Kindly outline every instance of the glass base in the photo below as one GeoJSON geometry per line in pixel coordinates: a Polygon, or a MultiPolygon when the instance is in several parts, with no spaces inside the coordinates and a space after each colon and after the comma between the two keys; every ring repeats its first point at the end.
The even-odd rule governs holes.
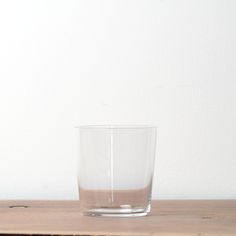
{"type": "Polygon", "coordinates": [[[129,208],[122,206],[121,206],[118,208],[97,208],[86,210],[83,211],[83,215],[87,216],[100,217],[138,217],[145,216],[149,213],[151,208],[149,203],[148,206],[144,208],[140,207],[134,207],[136,208],[129,207],[129,208]]]}

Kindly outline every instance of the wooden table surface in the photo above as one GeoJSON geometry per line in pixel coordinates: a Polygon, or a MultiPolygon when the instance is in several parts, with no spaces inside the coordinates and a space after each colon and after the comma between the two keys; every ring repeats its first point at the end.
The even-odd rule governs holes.
{"type": "Polygon", "coordinates": [[[236,236],[236,200],[160,200],[158,201],[153,201],[151,214],[145,217],[133,218],[112,218],[90,217],[82,216],[78,210],[79,205],[79,201],[0,201],[0,234],[37,234],[60,235],[130,235],[174,236],[209,236],[218,235],[223,236],[225,235],[236,236]],[[27,208],[20,207],[27,206],[27,208]]]}

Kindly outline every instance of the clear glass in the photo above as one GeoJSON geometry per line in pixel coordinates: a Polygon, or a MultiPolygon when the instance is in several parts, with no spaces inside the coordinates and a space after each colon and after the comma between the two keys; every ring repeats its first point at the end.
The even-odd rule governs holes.
{"type": "Polygon", "coordinates": [[[154,169],[156,138],[156,127],[142,126],[82,126],[77,128],[79,129],[79,156],[78,181],[80,200],[80,208],[84,215],[97,216],[145,216],[150,210],[150,205],[152,185],[152,181],[154,169]]]}

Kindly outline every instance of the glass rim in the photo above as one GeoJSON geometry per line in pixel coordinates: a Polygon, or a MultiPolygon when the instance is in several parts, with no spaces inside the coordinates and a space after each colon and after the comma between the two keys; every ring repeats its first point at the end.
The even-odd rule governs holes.
{"type": "Polygon", "coordinates": [[[158,127],[151,125],[81,125],[79,126],[75,126],[75,128],[80,129],[155,129],[158,127]]]}

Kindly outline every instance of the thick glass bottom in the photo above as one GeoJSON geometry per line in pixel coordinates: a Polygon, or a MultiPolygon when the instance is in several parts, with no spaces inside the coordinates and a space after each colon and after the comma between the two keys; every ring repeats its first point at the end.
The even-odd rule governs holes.
{"type": "Polygon", "coordinates": [[[94,208],[86,210],[83,210],[83,215],[87,216],[104,217],[137,217],[146,216],[150,211],[150,204],[148,204],[148,206],[143,208],[141,207],[136,207],[132,208],[131,206],[127,207],[128,206],[121,206],[118,208],[94,208]]]}

